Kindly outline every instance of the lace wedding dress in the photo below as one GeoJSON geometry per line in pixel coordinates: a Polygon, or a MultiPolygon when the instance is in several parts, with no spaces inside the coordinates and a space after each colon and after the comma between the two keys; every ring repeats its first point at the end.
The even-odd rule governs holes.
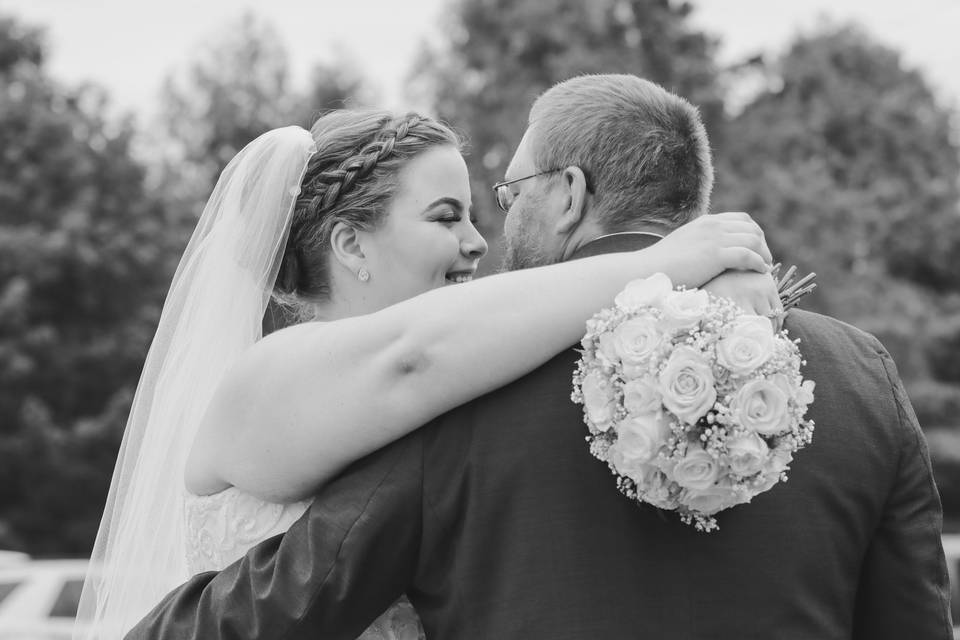
{"type": "MultiPolygon", "coordinates": [[[[265,502],[236,488],[230,488],[208,496],[186,495],[185,508],[187,566],[192,574],[221,569],[239,559],[252,547],[265,539],[285,531],[304,513],[310,502],[280,504],[265,502]]],[[[357,640],[424,640],[424,634],[418,618],[412,606],[406,598],[402,598],[383,613],[357,640]]]]}

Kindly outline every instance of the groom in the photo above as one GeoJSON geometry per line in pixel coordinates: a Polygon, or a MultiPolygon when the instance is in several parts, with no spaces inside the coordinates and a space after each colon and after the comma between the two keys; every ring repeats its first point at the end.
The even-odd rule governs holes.
{"type": "MultiPolygon", "coordinates": [[[[638,507],[619,493],[609,470],[589,454],[581,409],[570,401],[571,377],[578,355],[572,348],[520,380],[462,406],[356,464],[320,492],[309,512],[284,535],[264,542],[222,572],[199,575],[172,593],[128,636],[132,638],[354,638],[404,592],[419,610],[428,638],[453,639],[843,639],[951,638],[946,571],[940,540],[941,510],[923,437],[889,355],[873,337],[830,318],[793,310],[785,323],[808,361],[803,375],[818,384],[809,416],[817,422],[813,443],[796,456],[788,482],[718,516],[720,530],[706,535],[651,507],[638,507]]],[[[525,267],[604,252],[639,249],[706,209],[712,173],[705,133],[694,108],[675,96],[634,76],[585,76],[559,84],[538,99],[498,197],[507,209],[508,264],[525,267]]]]}

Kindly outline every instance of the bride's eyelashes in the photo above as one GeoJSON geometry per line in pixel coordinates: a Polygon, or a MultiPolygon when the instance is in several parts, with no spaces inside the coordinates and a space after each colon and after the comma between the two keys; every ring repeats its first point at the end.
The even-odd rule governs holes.
{"type": "Polygon", "coordinates": [[[449,210],[439,212],[433,220],[437,222],[448,223],[455,223],[460,221],[462,217],[459,213],[448,209],[449,210]]]}
{"type": "MultiPolygon", "coordinates": [[[[445,223],[453,224],[461,222],[464,218],[463,214],[451,208],[447,208],[436,211],[438,212],[431,216],[431,221],[445,223]]],[[[478,217],[471,215],[469,221],[471,225],[476,226],[478,222],[478,217]]]]}
{"type": "Polygon", "coordinates": [[[462,218],[465,208],[464,204],[458,199],[450,197],[443,197],[436,200],[427,207],[425,211],[429,220],[439,222],[459,222],[462,218]]]}

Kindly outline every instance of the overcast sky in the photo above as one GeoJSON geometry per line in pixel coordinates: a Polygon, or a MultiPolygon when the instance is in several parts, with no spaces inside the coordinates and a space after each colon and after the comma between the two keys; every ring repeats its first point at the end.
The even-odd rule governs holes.
{"type": "MultiPolygon", "coordinates": [[[[190,59],[197,48],[248,9],[272,23],[286,43],[295,82],[302,83],[314,63],[331,59],[337,51],[348,56],[378,90],[385,108],[403,106],[403,85],[421,41],[436,35],[439,19],[449,0],[240,0],[0,0],[0,14],[11,14],[47,28],[50,47],[48,62],[52,74],[70,83],[89,79],[107,87],[118,106],[149,116],[163,76],[190,59]]],[[[902,51],[906,64],[921,69],[943,101],[960,106],[960,0],[694,0],[696,23],[721,38],[723,62],[759,51],[780,52],[798,31],[807,30],[825,17],[833,21],[856,20],[879,40],[902,51]]]]}

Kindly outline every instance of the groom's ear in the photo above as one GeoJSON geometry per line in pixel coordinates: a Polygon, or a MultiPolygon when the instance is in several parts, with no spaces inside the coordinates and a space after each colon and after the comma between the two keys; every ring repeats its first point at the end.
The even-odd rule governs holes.
{"type": "Polygon", "coordinates": [[[362,246],[358,230],[342,222],[337,222],[332,229],[330,238],[331,250],[334,259],[352,273],[356,273],[364,265],[366,258],[362,246]]]}
{"type": "Polygon", "coordinates": [[[560,188],[563,200],[563,208],[555,226],[557,233],[564,235],[571,233],[582,220],[586,213],[588,194],[586,176],[580,167],[572,165],[564,169],[561,177],[562,183],[560,188]]]}

